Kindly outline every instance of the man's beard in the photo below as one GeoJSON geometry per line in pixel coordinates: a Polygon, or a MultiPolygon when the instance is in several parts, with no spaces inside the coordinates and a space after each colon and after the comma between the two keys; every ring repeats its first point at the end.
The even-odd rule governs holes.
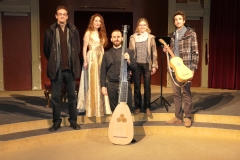
{"type": "Polygon", "coordinates": [[[117,41],[116,41],[112,44],[116,47],[119,47],[121,44],[121,42],[117,41]],[[119,43],[114,43],[117,42],[119,43]]]}

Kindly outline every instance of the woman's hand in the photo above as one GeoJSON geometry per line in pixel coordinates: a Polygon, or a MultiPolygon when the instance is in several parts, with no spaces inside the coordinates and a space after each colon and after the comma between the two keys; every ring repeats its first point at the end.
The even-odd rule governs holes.
{"type": "Polygon", "coordinates": [[[152,75],[156,73],[156,68],[152,68],[151,72],[151,76],[152,75]]]}
{"type": "Polygon", "coordinates": [[[87,62],[84,62],[83,67],[85,69],[87,69],[88,65],[87,62]]]}

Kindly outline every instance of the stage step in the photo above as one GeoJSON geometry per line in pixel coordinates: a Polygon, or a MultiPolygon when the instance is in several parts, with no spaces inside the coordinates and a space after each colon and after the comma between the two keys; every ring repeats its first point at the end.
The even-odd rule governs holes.
{"type": "MultiPolygon", "coordinates": [[[[0,151],[5,151],[7,150],[21,148],[21,147],[28,148],[36,146],[49,144],[53,144],[57,145],[58,143],[63,142],[72,141],[82,139],[87,139],[103,137],[107,137],[108,127],[107,129],[108,123],[105,123],[100,126],[89,124],[85,125],[81,125],[82,129],[80,130],[74,130],[69,127],[63,127],[55,132],[50,132],[45,129],[15,133],[7,135],[0,135],[0,151]]],[[[240,130],[239,126],[233,125],[221,125],[202,123],[195,123],[191,128],[187,128],[182,125],[173,125],[175,126],[166,125],[165,122],[143,122],[134,126],[134,136],[142,136],[161,135],[182,136],[180,135],[189,136],[198,136],[211,138],[222,138],[220,139],[230,138],[240,142],[240,130]]]]}
{"type": "MultiPolygon", "coordinates": [[[[103,137],[107,137],[108,125],[109,120],[111,116],[107,116],[100,118],[90,118],[82,116],[78,116],[78,121],[81,125],[81,130],[74,130],[70,128],[67,119],[67,117],[63,119],[62,127],[58,131],[54,132],[49,132],[48,128],[52,125],[51,120],[45,120],[25,122],[4,125],[0,125],[0,151],[12,149],[19,147],[30,147],[39,145],[47,143],[54,143],[71,140],[78,139],[86,138],[103,137]]],[[[134,123],[134,136],[156,135],[167,134],[173,135],[186,134],[200,136],[226,138],[230,137],[240,141],[240,128],[239,117],[235,116],[207,115],[202,115],[198,114],[194,115],[194,119],[193,126],[189,128],[184,127],[183,124],[179,125],[167,125],[165,121],[173,117],[173,114],[167,113],[154,113],[149,118],[146,114],[133,115],[134,123]]]]}
{"type": "MultiPolygon", "coordinates": [[[[52,121],[51,119],[47,119],[45,120],[40,120],[23,122],[10,124],[0,125],[0,135],[2,135],[20,132],[35,130],[50,128],[52,125],[52,121]]],[[[218,124],[225,124],[240,125],[240,116],[234,116],[216,115],[196,114],[194,114],[193,118],[193,122],[209,123],[218,124]]],[[[147,114],[141,113],[140,114],[134,115],[132,117],[134,122],[145,121],[166,121],[174,117],[174,113],[152,113],[151,117],[146,115],[147,114]]],[[[111,116],[107,115],[100,118],[92,117],[91,118],[84,116],[78,116],[78,123],[81,124],[94,124],[99,125],[102,123],[110,122],[109,121],[111,117],[111,116]]],[[[61,126],[69,126],[68,117],[63,117],[61,126]]]]}

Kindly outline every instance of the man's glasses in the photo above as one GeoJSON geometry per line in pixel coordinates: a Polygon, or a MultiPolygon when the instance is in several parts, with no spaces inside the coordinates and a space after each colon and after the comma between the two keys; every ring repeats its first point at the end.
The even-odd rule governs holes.
{"type": "Polygon", "coordinates": [[[58,13],[58,16],[67,16],[67,14],[65,13],[58,13]]]}

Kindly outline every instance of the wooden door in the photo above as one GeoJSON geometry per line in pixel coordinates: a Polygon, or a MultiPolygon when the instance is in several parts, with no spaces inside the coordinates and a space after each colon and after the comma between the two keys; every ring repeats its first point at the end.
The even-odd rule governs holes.
{"type": "Polygon", "coordinates": [[[200,20],[186,20],[186,23],[184,24],[188,24],[196,29],[195,30],[195,31],[197,35],[198,44],[199,54],[199,59],[198,68],[196,72],[195,73],[194,77],[192,81],[192,85],[190,86],[197,87],[201,87],[201,81],[202,75],[201,77],[202,69],[202,49],[203,33],[203,20],[201,17],[200,20]]]}
{"type": "Polygon", "coordinates": [[[26,16],[6,16],[2,15],[2,30],[3,52],[3,63],[4,89],[8,91],[28,90],[32,90],[32,81],[31,50],[31,32],[30,15],[26,16]]]}

